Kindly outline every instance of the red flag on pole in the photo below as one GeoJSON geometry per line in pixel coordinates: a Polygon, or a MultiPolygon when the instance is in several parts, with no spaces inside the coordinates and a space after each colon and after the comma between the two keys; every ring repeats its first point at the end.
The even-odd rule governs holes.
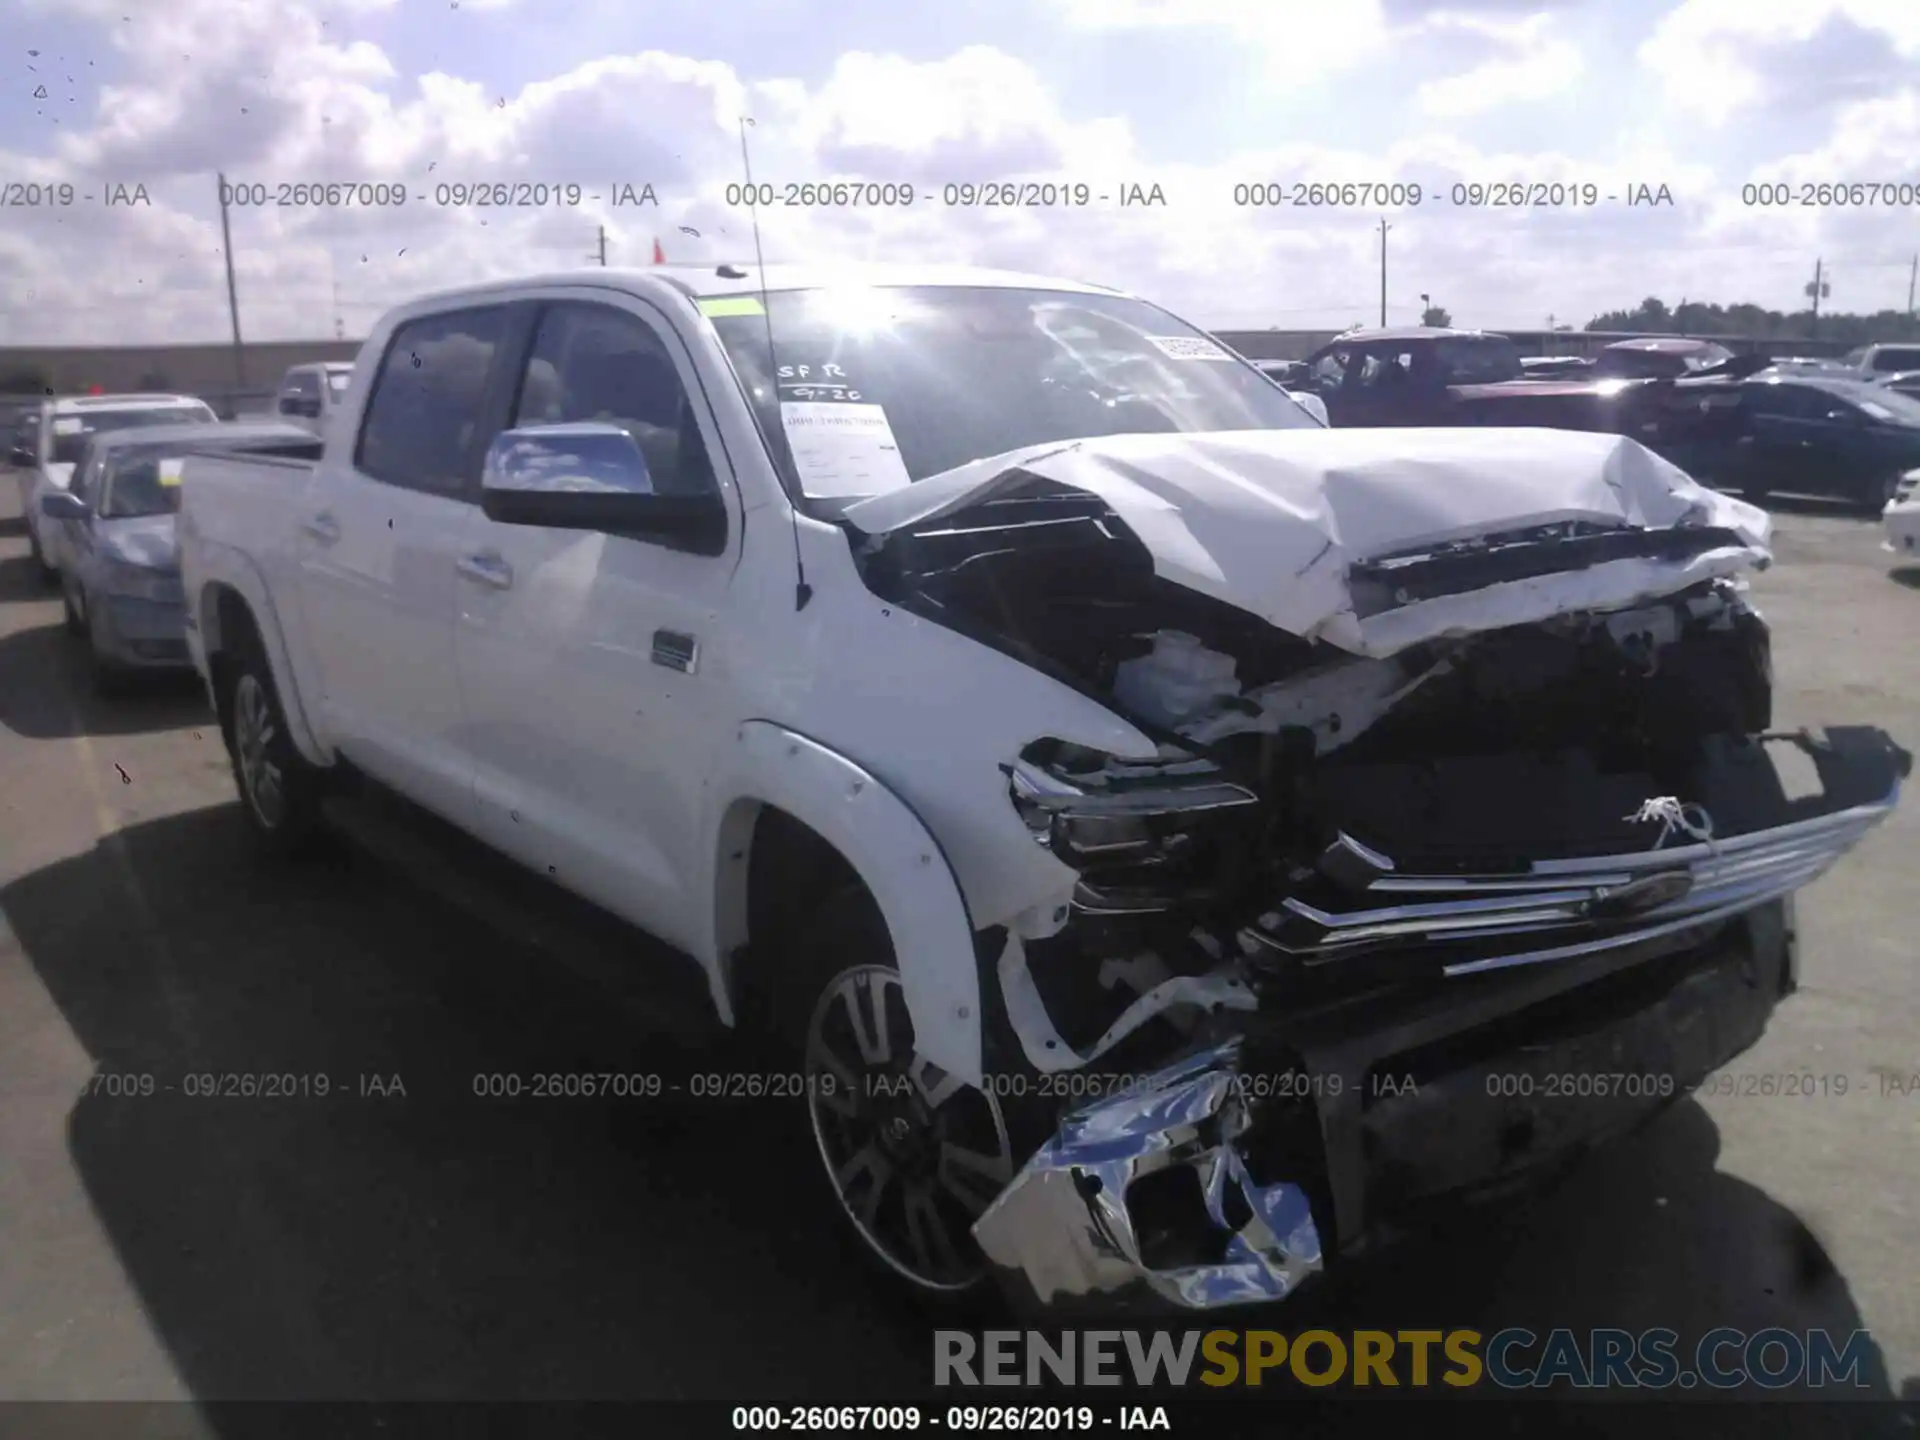
{"type": "Polygon", "coordinates": [[[654,265],[661,265],[666,263],[666,257],[657,236],[653,242],[653,253],[652,257],[654,265]]]}

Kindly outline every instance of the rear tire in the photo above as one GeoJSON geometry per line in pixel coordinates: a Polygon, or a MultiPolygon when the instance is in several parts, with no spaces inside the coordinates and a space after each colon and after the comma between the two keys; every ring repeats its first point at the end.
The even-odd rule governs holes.
{"type": "Polygon", "coordinates": [[[307,762],[294,747],[270,667],[257,641],[249,637],[228,673],[228,689],[222,708],[226,741],[243,814],[256,846],[272,859],[292,859],[306,852],[316,835],[324,786],[324,773],[307,762]]]}
{"type": "Polygon", "coordinates": [[[856,884],[832,895],[812,915],[773,978],[768,1017],[780,1052],[806,1079],[805,1107],[815,1185],[840,1237],[894,1297],[945,1318],[991,1310],[997,1294],[986,1261],[971,1236],[971,1225],[1017,1171],[1003,1108],[996,1097],[964,1084],[918,1055],[888,928],[870,894],[856,884]]]}

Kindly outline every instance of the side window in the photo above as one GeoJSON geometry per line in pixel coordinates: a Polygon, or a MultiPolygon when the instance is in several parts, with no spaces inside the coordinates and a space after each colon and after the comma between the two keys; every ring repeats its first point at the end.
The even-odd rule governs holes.
{"type": "Polygon", "coordinates": [[[1839,400],[1811,387],[1791,385],[1757,387],[1762,393],[1756,397],[1759,402],[1753,407],[1756,413],[1774,417],[1798,420],[1822,420],[1834,409],[1843,406],[1839,400]]]}
{"type": "Polygon", "coordinates": [[[481,420],[488,376],[505,327],[506,309],[497,306],[422,317],[401,326],[393,335],[373,383],[354,458],[356,467],[372,478],[401,487],[451,495],[461,493],[480,462],[472,444],[481,420]]]}
{"type": "Polygon", "coordinates": [[[1348,350],[1334,350],[1328,352],[1312,363],[1310,373],[1312,381],[1318,385],[1337,385],[1343,382],[1352,359],[1352,352],[1348,350]]]}
{"type": "Polygon", "coordinates": [[[1411,377],[1414,359],[1412,352],[1374,351],[1365,356],[1358,379],[1360,386],[1372,389],[1405,384],[1411,377]]]}
{"type": "Polygon", "coordinates": [[[692,495],[713,491],[715,480],[702,437],[669,352],[653,329],[638,317],[607,306],[568,302],[550,305],[540,319],[514,411],[512,427],[591,422],[616,425],[631,435],[642,453],[655,494],[692,495]]]}

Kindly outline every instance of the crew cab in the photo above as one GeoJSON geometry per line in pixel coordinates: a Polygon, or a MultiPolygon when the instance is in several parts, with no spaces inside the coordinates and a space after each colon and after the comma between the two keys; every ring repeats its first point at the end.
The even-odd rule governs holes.
{"type": "Polygon", "coordinates": [[[715,1018],[765,1045],[797,1087],[810,1181],[767,1151],[766,1193],[791,1206],[815,1183],[823,1215],[881,1275],[931,1301],[1000,1281],[1019,1306],[1206,1308],[1281,1297],[1420,1222],[1435,1203],[1524,1182],[1654,1113],[1754,1041],[1798,976],[1788,900],[1889,815],[1911,758],[1875,728],[1772,731],[1768,634],[1742,578],[1769,560],[1769,518],[1617,436],[1532,429],[1324,429],[1244,359],[1149,302],[1101,286],[977,269],[727,267],[562,273],[429,296],[375,326],[320,461],[189,456],[179,530],[190,652],[218,711],[248,826],[267,850],[296,854],[338,786],[387,790],[665,944],[699,976],[715,1018]],[[1592,1073],[1592,1085],[1500,1084],[1488,1078],[1592,1073]]]}
{"type": "Polygon", "coordinates": [[[91,436],[99,432],[159,425],[215,422],[217,418],[205,401],[189,395],[132,393],[56,397],[42,401],[31,425],[22,425],[9,458],[14,470],[32,558],[44,583],[51,585],[58,581],[57,557],[49,551],[41,503],[47,494],[65,492],[91,436]]]}

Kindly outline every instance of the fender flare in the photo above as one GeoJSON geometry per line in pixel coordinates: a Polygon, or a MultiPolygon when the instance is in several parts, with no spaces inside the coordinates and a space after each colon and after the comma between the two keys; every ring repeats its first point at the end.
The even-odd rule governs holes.
{"type": "MultiPolygon", "coordinates": [[[[704,829],[719,869],[716,897],[723,901],[744,892],[744,847],[732,843],[730,819],[758,804],[777,807],[813,829],[851,865],[876,901],[890,934],[919,1053],[970,1086],[984,1083],[980,983],[971,914],[944,852],[924,822],[898,794],[858,764],[822,743],[771,721],[755,720],[739,725],[729,764],[717,775],[704,829]]],[[[715,1000],[731,1007],[727,996],[717,992],[715,1000]]]]}
{"type": "Polygon", "coordinates": [[[291,740],[302,757],[315,766],[330,767],[333,758],[319,742],[294,677],[281,621],[264,578],[251,558],[230,547],[221,547],[214,572],[202,576],[194,614],[210,669],[213,656],[225,646],[220,630],[216,590],[227,589],[237,594],[250,613],[264,649],[291,740]]]}

